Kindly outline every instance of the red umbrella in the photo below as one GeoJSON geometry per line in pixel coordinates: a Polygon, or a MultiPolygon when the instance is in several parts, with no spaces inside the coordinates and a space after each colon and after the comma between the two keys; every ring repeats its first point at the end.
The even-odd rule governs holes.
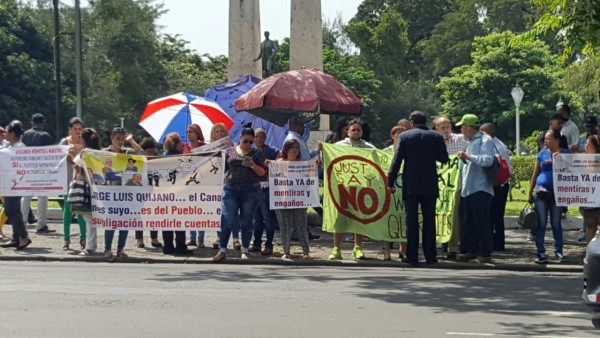
{"type": "Polygon", "coordinates": [[[362,106],[362,98],[345,86],[336,78],[317,69],[301,69],[276,74],[265,79],[235,101],[235,110],[240,111],[245,111],[269,121],[282,126],[294,115],[306,113],[349,114],[360,115],[362,106]]]}

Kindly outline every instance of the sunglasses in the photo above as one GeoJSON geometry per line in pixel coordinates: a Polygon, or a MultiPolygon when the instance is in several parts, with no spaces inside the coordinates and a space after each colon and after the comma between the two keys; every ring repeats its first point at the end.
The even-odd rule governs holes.
{"type": "Polygon", "coordinates": [[[253,144],[254,142],[253,140],[249,140],[245,139],[240,141],[243,143],[246,144],[253,144]]]}

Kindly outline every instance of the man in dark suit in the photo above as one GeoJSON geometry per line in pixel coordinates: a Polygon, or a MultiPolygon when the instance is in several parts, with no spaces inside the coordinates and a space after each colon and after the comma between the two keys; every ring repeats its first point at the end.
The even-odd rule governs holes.
{"type": "Polygon", "coordinates": [[[418,208],[421,207],[423,218],[423,227],[422,232],[423,250],[426,260],[426,264],[437,264],[436,251],[436,226],[435,221],[436,203],[439,193],[438,185],[437,162],[446,163],[449,159],[444,140],[442,135],[426,128],[426,116],[421,111],[414,111],[409,118],[413,128],[399,135],[398,147],[388,174],[388,188],[394,194],[398,172],[404,161],[404,168],[402,174],[402,191],[406,215],[407,237],[407,261],[413,266],[418,265],[419,230],[418,221],[418,208]]]}

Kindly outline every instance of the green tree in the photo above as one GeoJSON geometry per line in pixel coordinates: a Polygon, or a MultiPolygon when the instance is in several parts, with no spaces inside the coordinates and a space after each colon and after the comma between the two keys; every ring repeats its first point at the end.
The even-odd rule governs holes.
{"type": "Polygon", "coordinates": [[[522,42],[511,46],[511,40],[516,36],[508,31],[477,38],[473,45],[472,64],[458,67],[452,70],[449,77],[442,78],[437,88],[441,91],[443,113],[456,119],[466,113],[476,113],[483,122],[491,122],[497,125],[500,138],[510,144],[514,144],[515,132],[515,109],[510,93],[511,88],[518,82],[526,93],[521,105],[521,135],[529,135],[532,131],[547,127],[548,111],[552,110],[559,96],[553,85],[561,73],[561,65],[551,54],[548,46],[541,41],[522,42]]]}
{"type": "Polygon", "coordinates": [[[600,115],[600,60],[592,58],[587,58],[570,64],[565,71],[562,77],[558,82],[558,87],[566,94],[564,95],[572,98],[569,103],[573,106],[577,107],[587,114],[596,115],[600,115]]]}
{"type": "Polygon", "coordinates": [[[20,119],[27,127],[31,114],[36,113],[42,113],[48,117],[48,130],[54,131],[54,102],[53,59],[52,48],[34,24],[32,9],[20,6],[16,0],[0,0],[0,79],[4,79],[0,83],[0,122],[5,124],[14,119],[20,119]]]}
{"type": "Polygon", "coordinates": [[[574,53],[597,54],[600,52],[600,15],[599,4],[597,0],[534,0],[534,2],[544,13],[528,32],[521,37],[527,39],[534,39],[540,36],[544,36],[550,32],[561,32],[555,36],[564,44],[564,56],[567,57],[574,53]]]}

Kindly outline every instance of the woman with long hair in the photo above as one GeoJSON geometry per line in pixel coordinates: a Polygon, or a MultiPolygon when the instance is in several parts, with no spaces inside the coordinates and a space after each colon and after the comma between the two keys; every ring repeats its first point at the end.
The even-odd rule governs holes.
{"type": "Polygon", "coordinates": [[[347,137],[348,122],[347,118],[343,117],[339,117],[335,122],[333,132],[328,134],[325,139],[325,142],[330,143],[335,143],[343,140],[347,137]]]}
{"type": "MultiPolygon", "coordinates": [[[[218,141],[224,138],[228,137],[228,132],[224,123],[219,122],[214,124],[211,129],[210,138],[210,143],[218,141]]],[[[235,250],[240,250],[242,246],[239,240],[239,224],[232,229],[233,239],[233,245],[235,250]]],[[[217,230],[217,238],[213,244],[213,249],[219,249],[221,232],[217,230]]],[[[234,146],[233,142],[229,141],[229,146],[232,147],[234,146]]]]}
{"type": "MultiPolygon", "coordinates": [[[[6,215],[11,221],[13,232],[13,236],[11,241],[0,245],[0,247],[7,248],[14,247],[18,250],[22,250],[28,247],[32,242],[28,235],[23,219],[21,208],[21,203],[22,197],[18,196],[4,196],[4,211],[6,215]]],[[[17,148],[26,147],[21,141],[24,130],[22,123],[18,120],[14,120],[5,128],[6,132],[6,139],[9,143],[8,148],[17,148]]]]}
{"type": "MultiPolygon", "coordinates": [[[[83,130],[83,123],[81,119],[74,117],[69,122],[69,135],[61,140],[59,144],[70,147],[69,158],[70,165],[67,166],[67,185],[68,187],[73,177],[73,167],[74,163],[72,161],[73,157],[77,155],[83,148],[81,135],[83,130]]],[[[63,218],[64,240],[63,250],[69,250],[70,240],[70,230],[73,216],[71,204],[67,202],[67,195],[64,196],[63,218]]],[[[86,239],[86,224],[82,215],[78,215],[77,220],[80,230],[80,244],[82,251],[85,247],[86,239]]]]}
{"type": "MultiPolygon", "coordinates": [[[[192,124],[187,127],[186,131],[186,135],[189,143],[183,146],[183,153],[190,153],[194,149],[198,148],[205,145],[205,139],[202,131],[199,125],[195,124],[192,124]]],[[[199,248],[204,248],[205,231],[190,231],[190,240],[185,245],[192,246],[196,246],[199,248]]]]}
{"type": "Polygon", "coordinates": [[[560,131],[551,129],[545,133],[544,142],[545,148],[541,150],[537,156],[532,176],[530,181],[529,202],[534,204],[538,219],[538,227],[535,231],[535,242],[537,250],[537,264],[544,264],[549,263],[545,250],[544,242],[548,216],[549,215],[553,234],[556,260],[560,263],[564,261],[563,248],[563,237],[561,221],[561,207],[557,206],[555,200],[553,192],[553,158],[555,154],[562,153],[571,153],[567,148],[561,148],[561,144],[565,144],[564,136],[561,136],[560,131]]]}
{"type": "MultiPolygon", "coordinates": [[[[586,235],[586,243],[589,243],[596,235],[598,229],[598,225],[600,225],[600,208],[594,208],[582,207],[582,215],[584,219],[586,226],[585,237],[586,235]]],[[[600,136],[595,134],[588,136],[586,141],[585,148],[585,154],[600,154],[600,136]]]]}
{"type": "MultiPolygon", "coordinates": [[[[163,253],[166,254],[185,255],[189,255],[193,253],[193,250],[188,250],[185,242],[186,232],[184,231],[163,231],[162,233],[164,245],[163,248],[163,253]],[[175,245],[172,243],[175,236],[175,245]]],[[[163,156],[179,155],[183,153],[183,149],[184,145],[178,133],[174,132],[168,134],[165,138],[163,146],[164,151],[163,156]]]]}
{"type": "Polygon", "coordinates": [[[220,251],[213,257],[213,261],[218,262],[226,258],[227,247],[232,230],[237,226],[241,226],[242,240],[241,259],[248,259],[250,242],[252,238],[252,225],[253,215],[258,203],[257,196],[261,195],[259,177],[265,175],[266,169],[265,160],[262,152],[253,147],[255,133],[249,122],[241,132],[239,145],[227,149],[225,182],[223,188],[220,245],[220,251]]]}
{"type": "MultiPolygon", "coordinates": [[[[283,251],[282,260],[291,260],[291,253],[290,249],[291,245],[291,230],[294,225],[303,250],[303,259],[307,260],[310,259],[309,253],[310,249],[307,220],[307,208],[287,208],[285,209],[277,209],[276,214],[280,230],[280,238],[282,243],[283,251]]],[[[300,147],[298,141],[291,139],[283,144],[282,157],[277,161],[300,161],[300,147]]]]}
{"type": "MultiPolygon", "coordinates": [[[[86,234],[85,249],[79,254],[82,256],[91,256],[97,249],[97,228],[92,225],[92,216],[91,212],[76,212],[83,217],[86,228],[85,232],[86,234]]],[[[94,128],[84,128],[81,133],[81,138],[83,149],[100,150],[101,148],[101,141],[99,135],[94,128]]],[[[74,170],[75,175],[85,179],[86,173],[83,172],[83,161],[79,153],[74,160],[75,165],[74,170]]],[[[90,182],[93,182],[93,173],[88,174],[90,182]]],[[[106,258],[110,261],[113,258],[106,258]]],[[[88,170],[89,173],[92,170],[88,170]]]]}

